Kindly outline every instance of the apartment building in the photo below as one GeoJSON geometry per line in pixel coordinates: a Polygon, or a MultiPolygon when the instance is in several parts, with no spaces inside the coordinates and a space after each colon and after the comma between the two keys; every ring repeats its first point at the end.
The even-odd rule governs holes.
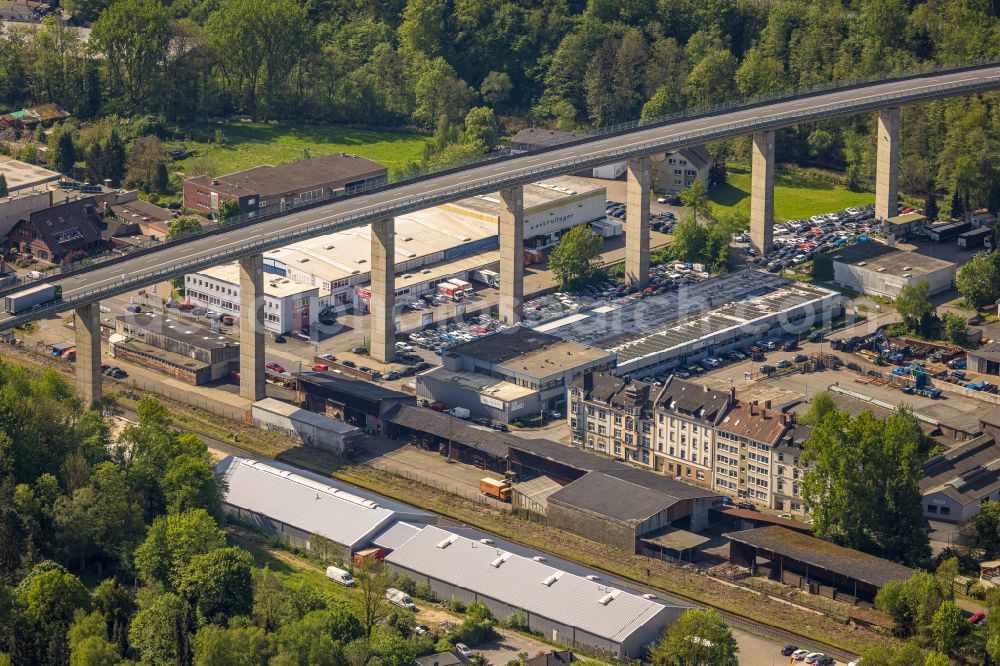
{"type": "Polygon", "coordinates": [[[663,387],[602,372],[588,372],[577,378],[567,390],[567,408],[573,445],[646,468],[668,476],[765,507],[798,516],[806,515],[800,484],[806,468],[801,461],[803,443],[809,434],[808,426],[796,423],[793,416],[771,408],[770,402],[737,401],[735,391],[723,392],[671,376],[663,387]]]}
{"type": "MultiPolygon", "coordinates": [[[[779,454],[784,458],[787,453],[776,450],[793,423],[790,415],[771,409],[769,400],[760,405],[757,401],[741,402],[732,406],[716,427],[714,461],[714,488],[719,492],[738,497],[769,508],[776,508],[778,495],[776,491],[779,481],[773,474],[777,469],[776,459],[779,454]]],[[[781,483],[784,489],[786,479],[782,478],[781,483]]]]}
{"type": "Polygon", "coordinates": [[[712,489],[712,464],[715,442],[715,429],[735,400],[733,393],[721,392],[671,376],[663,387],[603,373],[585,373],[574,382],[568,392],[568,412],[575,445],[622,460],[646,467],[665,475],[712,489]]]}

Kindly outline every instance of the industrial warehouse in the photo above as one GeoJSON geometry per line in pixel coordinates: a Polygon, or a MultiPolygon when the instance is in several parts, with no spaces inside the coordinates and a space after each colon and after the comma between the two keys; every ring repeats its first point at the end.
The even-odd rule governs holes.
{"type": "Polygon", "coordinates": [[[368,546],[376,535],[400,520],[416,523],[436,523],[436,516],[344,484],[319,475],[274,461],[264,461],[230,456],[217,463],[216,473],[226,485],[223,509],[235,519],[276,535],[293,545],[309,548],[315,534],[332,541],[339,548],[342,559],[350,560],[353,553],[368,546]]]}
{"type": "Polygon", "coordinates": [[[842,314],[845,298],[834,291],[757,271],[741,271],[712,278],[683,287],[678,291],[650,297],[620,307],[602,306],[584,314],[576,314],[546,324],[545,330],[553,335],[605,350],[617,356],[616,374],[657,373],[733,349],[753,338],[758,338],[773,332],[801,334],[842,314]]]}
{"type": "MultiPolygon", "coordinates": [[[[487,194],[399,216],[394,219],[395,283],[396,297],[404,302],[431,291],[440,283],[454,277],[467,278],[470,272],[499,262],[498,232],[500,203],[498,194],[487,194]]],[[[359,227],[289,245],[264,253],[264,272],[317,287],[323,294],[330,293],[330,305],[367,310],[370,293],[367,287],[371,282],[371,243],[369,227],[359,227]]],[[[555,244],[563,232],[579,224],[605,218],[605,188],[573,176],[560,176],[524,186],[524,247],[537,249],[555,244]]]]}
{"type": "Polygon", "coordinates": [[[582,647],[616,658],[639,658],[646,647],[658,639],[664,628],[678,618],[685,608],[611,586],[595,575],[580,576],[547,564],[544,556],[529,557],[494,546],[489,539],[475,540],[435,527],[426,527],[387,556],[385,561],[392,571],[429,585],[438,598],[483,603],[496,618],[506,618],[516,611],[524,612],[528,630],[542,635],[545,639],[575,647],[582,647]]]}

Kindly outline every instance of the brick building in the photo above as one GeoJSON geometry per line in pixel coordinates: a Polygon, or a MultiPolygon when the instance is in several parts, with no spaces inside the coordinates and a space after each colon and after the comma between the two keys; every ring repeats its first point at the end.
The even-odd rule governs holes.
{"type": "Polygon", "coordinates": [[[388,181],[386,167],[368,159],[343,153],[328,155],[277,166],[265,165],[219,177],[199,176],[185,180],[183,186],[183,201],[186,208],[207,213],[215,213],[223,201],[232,200],[237,202],[241,211],[249,215],[278,212],[316,200],[344,195],[382,185],[388,181]]]}
{"type": "Polygon", "coordinates": [[[98,211],[96,202],[91,196],[27,213],[12,227],[8,236],[9,242],[23,254],[33,255],[41,260],[53,263],[60,263],[69,256],[82,253],[81,257],[99,252],[110,246],[113,230],[108,228],[98,211]]]}

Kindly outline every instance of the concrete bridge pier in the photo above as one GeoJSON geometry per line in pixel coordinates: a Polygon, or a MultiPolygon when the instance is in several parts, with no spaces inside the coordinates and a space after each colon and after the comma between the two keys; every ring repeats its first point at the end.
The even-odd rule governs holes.
{"type": "Polygon", "coordinates": [[[898,192],[900,107],[890,107],[879,110],[878,114],[875,219],[884,219],[898,215],[898,192]]]}
{"type": "Polygon", "coordinates": [[[524,245],[523,186],[516,186],[500,190],[502,204],[500,209],[499,226],[500,264],[500,287],[499,318],[502,323],[512,324],[521,322],[522,316],[524,261],[524,245]]]}
{"type": "Polygon", "coordinates": [[[626,237],[625,270],[626,281],[631,286],[643,288],[649,284],[649,258],[650,236],[649,216],[650,202],[650,159],[648,155],[628,160],[626,190],[626,224],[625,233],[626,237]]]}
{"type": "Polygon", "coordinates": [[[774,206],[774,175],[775,161],[774,157],[775,131],[755,132],[752,136],[752,160],[750,218],[750,237],[752,247],[763,255],[771,250],[773,242],[774,206]]]}
{"type": "Polygon", "coordinates": [[[370,354],[374,360],[385,363],[391,361],[395,354],[395,305],[394,218],[388,218],[371,223],[371,249],[370,354]]]}
{"type": "Polygon", "coordinates": [[[100,314],[99,302],[94,302],[75,309],[76,365],[76,373],[78,389],[86,407],[98,406],[102,398],[100,314]]]}
{"type": "Polygon", "coordinates": [[[263,267],[263,254],[245,256],[239,260],[240,306],[240,396],[253,401],[261,400],[266,397],[265,364],[265,347],[263,267]]]}

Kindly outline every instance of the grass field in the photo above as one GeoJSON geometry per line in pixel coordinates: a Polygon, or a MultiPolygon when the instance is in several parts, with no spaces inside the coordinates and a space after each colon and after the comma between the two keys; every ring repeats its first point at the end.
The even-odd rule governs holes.
{"type": "Polygon", "coordinates": [[[266,164],[276,165],[337,152],[344,152],[365,157],[385,165],[391,174],[399,167],[422,158],[424,146],[431,138],[414,133],[359,129],[344,127],[287,123],[202,123],[178,129],[178,133],[183,139],[169,142],[170,146],[179,145],[192,154],[174,165],[190,177],[207,165],[212,171],[211,175],[222,175],[266,164]],[[221,130],[222,142],[216,143],[216,132],[221,130]]]}
{"type": "MultiPolygon", "coordinates": [[[[808,177],[805,173],[780,171],[776,173],[774,190],[775,218],[781,220],[806,218],[818,214],[838,211],[850,207],[873,203],[874,195],[870,193],[856,192],[808,177]]],[[[738,211],[749,214],[751,179],[750,169],[730,166],[727,184],[710,190],[712,212],[716,215],[738,211]]]]}

